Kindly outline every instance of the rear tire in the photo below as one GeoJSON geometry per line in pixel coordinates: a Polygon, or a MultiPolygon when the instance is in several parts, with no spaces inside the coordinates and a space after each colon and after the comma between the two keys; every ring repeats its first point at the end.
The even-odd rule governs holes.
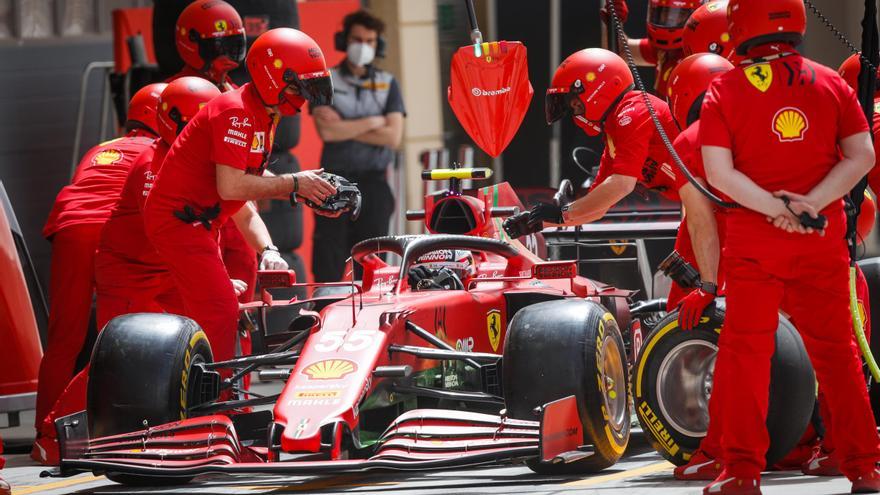
{"type": "Polygon", "coordinates": [[[576,397],[585,443],[592,443],[595,452],[592,456],[567,464],[543,464],[537,459],[528,462],[533,471],[543,474],[579,474],[596,472],[615,464],[625,451],[630,435],[630,400],[624,343],[616,322],[610,312],[597,303],[578,299],[567,299],[534,304],[517,312],[510,324],[504,347],[503,378],[507,411],[512,418],[535,420],[534,409],[552,401],[571,395],[576,397]]]}
{"type": "MultiPolygon", "coordinates": [[[[723,300],[718,300],[707,321],[687,332],[678,327],[678,312],[673,312],[662,319],[648,336],[634,368],[633,391],[637,416],[652,447],[668,461],[677,465],[686,464],[706,433],[709,424],[708,405],[719,335],[724,317],[723,300]]],[[[770,396],[767,424],[771,442],[766,457],[768,466],[772,466],[788,454],[801,438],[810,420],[815,400],[815,377],[801,338],[791,323],[781,315],[776,337],[776,350],[772,358],[770,396]]]]}
{"type": "MultiPolygon", "coordinates": [[[[206,335],[193,320],[176,315],[140,313],[120,316],[111,320],[99,335],[91,360],[88,385],[87,406],[90,436],[94,438],[129,432],[184,419],[197,387],[193,387],[192,370],[196,363],[212,362],[211,349],[206,335]]],[[[106,474],[110,480],[129,485],[186,484],[193,477],[166,477],[131,475],[111,472],[106,474]]]]}

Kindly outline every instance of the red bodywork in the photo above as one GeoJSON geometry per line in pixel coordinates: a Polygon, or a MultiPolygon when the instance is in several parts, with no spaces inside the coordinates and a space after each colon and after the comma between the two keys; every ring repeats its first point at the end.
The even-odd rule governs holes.
{"type": "Polygon", "coordinates": [[[0,292],[0,360],[3,364],[3,372],[0,376],[0,413],[33,408],[35,399],[39,367],[42,354],[37,323],[14,237],[9,214],[6,210],[8,203],[0,202],[0,278],[3,282],[4,290],[0,292]]]}
{"type": "MultiPolygon", "coordinates": [[[[458,215],[465,209],[471,212],[460,234],[437,234],[368,240],[353,249],[353,258],[365,267],[361,287],[354,294],[321,309],[280,396],[275,403],[268,447],[244,447],[238,440],[232,417],[223,415],[199,417],[138,432],[82,442],[84,433],[75,429],[84,422],[75,415],[57,420],[63,444],[62,471],[93,470],[179,476],[210,472],[310,473],[378,468],[425,469],[482,463],[515,457],[539,457],[550,463],[585,455],[577,450],[584,441],[573,396],[545,406],[544,414],[554,418],[552,422],[519,421],[484,413],[503,409],[503,397],[468,390],[451,375],[446,375],[446,361],[416,355],[411,350],[457,352],[485,363],[501,355],[511,311],[509,301],[519,295],[537,294],[542,299],[627,295],[576,275],[575,262],[544,262],[518,241],[505,238],[500,215],[521,206],[512,189],[505,183],[480,189],[473,198],[450,193],[427,198],[425,211],[410,215],[424,218],[427,226],[436,225],[436,216],[450,200],[459,202],[458,215]],[[465,290],[410,290],[406,276],[408,267],[421,255],[440,249],[471,249],[477,270],[464,281],[465,290]],[[487,404],[483,411],[405,408],[406,402],[431,383],[465,394],[477,394],[487,404]],[[363,441],[363,411],[378,406],[396,405],[410,410],[397,417],[371,444],[363,441]],[[390,251],[402,257],[401,266],[387,265],[377,254],[390,251]],[[343,460],[359,451],[360,460],[343,460]]],[[[264,290],[263,299],[242,308],[294,303],[303,301],[276,302],[264,290]]]]}

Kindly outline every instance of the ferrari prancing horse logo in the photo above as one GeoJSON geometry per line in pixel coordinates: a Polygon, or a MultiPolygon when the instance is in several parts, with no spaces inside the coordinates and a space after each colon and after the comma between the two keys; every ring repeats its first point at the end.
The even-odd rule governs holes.
{"type": "Polygon", "coordinates": [[[500,343],[501,331],[501,314],[500,310],[494,309],[488,312],[486,318],[488,335],[493,351],[497,352],[500,343]]]}
{"type": "Polygon", "coordinates": [[[766,92],[771,86],[773,79],[773,73],[769,63],[761,63],[747,67],[745,70],[746,77],[753,86],[762,92],[766,92]]]}

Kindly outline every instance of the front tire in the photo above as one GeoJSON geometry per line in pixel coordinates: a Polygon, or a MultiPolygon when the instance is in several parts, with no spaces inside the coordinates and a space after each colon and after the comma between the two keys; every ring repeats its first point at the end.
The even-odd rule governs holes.
{"type": "Polygon", "coordinates": [[[537,460],[530,461],[529,466],[533,471],[544,474],[576,474],[597,472],[616,463],[627,447],[630,434],[630,400],[624,343],[614,317],[602,306],[594,302],[577,299],[567,299],[534,304],[517,312],[510,324],[504,347],[503,374],[506,407],[511,418],[534,419],[534,408],[570,395],[576,396],[585,442],[593,444],[595,453],[587,458],[567,464],[544,464],[537,460]]]}
{"type": "MultiPolygon", "coordinates": [[[[186,418],[198,388],[193,372],[195,364],[212,362],[212,352],[206,335],[193,320],[176,315],[140,313],[120,316],[111,320],[99,335],[91,360],[88,385],[87,404],[90,436],[94,438],[140,430],[148,426],[156,426],[186,418]]],[[[166,477],[133,475],[107,472],[108,478],[119,483],[136,486],[185,484],[193,477],[166,477]]]]}

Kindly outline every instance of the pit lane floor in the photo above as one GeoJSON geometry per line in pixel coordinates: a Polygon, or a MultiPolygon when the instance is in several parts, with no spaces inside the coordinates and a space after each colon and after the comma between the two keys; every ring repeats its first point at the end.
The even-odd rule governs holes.
{"type": "MultiPolygon", "coordinates": [[[[83,474],[70,478],[39,478],[44,468],[37,466],[24,454],[7,455],[7,466],[1,473],[13,486],[13,495],[110,494],[146,493],[155,494],[282,494],[305,493],[336,494],[363,494],[386,493],[395,495],[452,494],[537,494],[668,495],[700,495],[704,482],[677,482],[672,476],[673,466],[665,461],[648,446],[640,432],[634,432],[628,454],[616,465],[602,473],[581,477],[536,475],[524,466],[498,466],[424,473],[374,473],[311,477],[248,476],[236,477],[221,475],[201,476],[186,486],[129,488],[110,482],[106,478],[83,474]]],[[[778,472],[765,475],[762,488],[765,495],[786,494],[810,495],[815,494],[850,494],[850,483],[844,478],[823,478],[802,476],[799,472],[778,472]]]]}

